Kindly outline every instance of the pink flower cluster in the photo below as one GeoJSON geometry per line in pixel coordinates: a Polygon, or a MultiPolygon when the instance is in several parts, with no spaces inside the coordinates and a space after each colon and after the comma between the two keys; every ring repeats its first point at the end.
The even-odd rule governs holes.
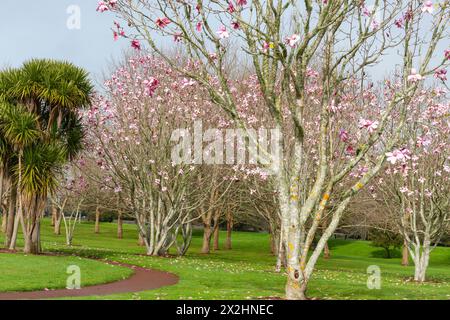
{"type": "Polygon", "coordinates": [[[366,128],[370,134],[374,132],[378,127],[379,122],[377,121],[373,121],[366,119],[360,119],[359,124],[359,129],[366,128]]]}
{"type": "Polygon", "coordinates": [[[387,161],[391,163],[391,164],[395,164],[398,162],[404,162],[412,157],[410,156],[411,152],[406,148],[402,148],[400,149],[396,149],[391,152],[386,153],[387,159],[387,161]]]}
{"type": "Polygon", "coordinates": [[[226,28],[226,27],[222,25],[221,27],[220,25],[218,32],[217,30],[218,37],[222,39],[227,38],[229,37],[229,33],[226,28]]]}
{"type": "Polygon", "coordinates": [[[159,84],[159,82],[156,78],[152,77],[148,80],[144,80],[143,83],[145,87],[145,92],[148,96],[153,97],[155,91],[159,84]]]}
{"type": "Polygon", "coordinates": [[[292,34],[291,36],[286,38],[285,40],[286,44],[292,48],[296,46],[300,39],[300,36],[297,34],[292,34]]]}
{"type": "Polygon", "coordinates": [[[417,73],[416,69],[412,68],[414,69],[411,69],[411,73],[407,78],[407,80],[413,82],[417,82],[424,79],[423,78],[420,74],[417,73]]]}
{"type": "Polygon", "coordinates": [[[164,18],[160,18],[156,19],[156,25],[160,28],[164,28],[170,24],[171,23],[170,19],[166,18],[168,17],[162,17],[164,18]]]}
{"type": "Polygon", "coordinates": [[[106,2],[104,1],[100,1],[98,2],[96,11],[101,12],[101,13],[107,11],[111,9],[109,8],[113,9],[116,6],[117,2],[117,0],[110,0],[106,2]]]}

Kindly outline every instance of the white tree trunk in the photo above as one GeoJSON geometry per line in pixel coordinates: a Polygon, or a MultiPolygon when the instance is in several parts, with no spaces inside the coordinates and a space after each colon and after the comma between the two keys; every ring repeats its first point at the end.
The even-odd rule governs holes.
{"type": "Polygon", "coordinates": [[[418,282],[424,282],[426,279],[426,273],[428,266],[429,262],[430,250],[430,245],[424,243],[421,253],[420,247],[416,247],[414,258],[415,271],[414,276],[414,280],[418,282]]]}

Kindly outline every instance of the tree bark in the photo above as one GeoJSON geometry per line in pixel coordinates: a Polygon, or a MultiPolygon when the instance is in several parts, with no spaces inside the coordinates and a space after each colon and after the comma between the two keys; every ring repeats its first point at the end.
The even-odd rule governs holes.
{"type": "MultiPolygon", "coordinates": [[[[326,241],[324,246],[323,257],[325,259],[329,259],[330,257],[330,252],[328,244],[328,241],[326,241]]],[[[325,219],[322,223],[322,231],[323,233],[324,229],[325,231],[327,226],[326,223],[325,219]]]]}
{"type": "Polygon", "coordinates": [[[214,225],[213,242],[213,249],[215,250],[219,250],[219,227],[220,213],[218,210],[215,215],[213,221],[214,221],[214,225]]]}
{"type": "Polygon", "coordinates": [[[286,298],[289,300],[306,300],[306,292],[307,280],[303,278],[302,272],[304,271],[304,267],[300,265],[300,258],[298,254],[299,250],[294,247],[301,245],[300,244],[300,233],[298,228],[288,228],[287,238],[288,242],[287,249],[288,250],[287,255],[287,269],[288,273],[286,287],[286,298]]]}
{"type": "Polygon", "coordinates": [[[98,207],[96,208],[95,219],[95,226],[94,230],[96,234],[99,234],[100,232],[100,228],[99,224],[100,220],[100,211],[98,207]]]}
{"type": "Polygon", "coordinates": [[[1,231],[4,235],[6,233],[7,225],[7,213],[8,212],[4,211],[2,213],[2,222],[1,231]]]}
{"type": "Polygon", "coordinates": [[[61,224],[63,216],[63,211],[62,213],[59,209],[55,208],[55,219],[54,230],[54,234],[59,235],[61,234],[61,224]]]}
{"type": "Polygon", "coordinates": [[[274,233],[273,227],[270,224],[269,226],[269,231],[270,245],[270,249],[272,254],[277,255],[278,250],[277,245],[276,237],[274,233]]]}
{"type": "Polygon", "coordinates": [[[141,234],[139,234],[138,244],[139,246],[143,246],[145,245],[145,241],[141,234]]]}
{"type": "Polygon", "coordinates": [[[219,228],[218,226],[214,228],[214,232],[213,247],[214,250],[219,250],[219,228]]]}
{"type": "Polygon", "coordinates": [[[282,241],[284,240],[280,240],[279,247],[277,250],[277,257],[276,268],[276,272],[281,272],[282,267],[286,267],[286,260],[285,247],[282,241]]]}
{"type": "Polygon", "coordinates": [[[35,226],[31,234],[25,236],[25,242],[24,253],[34,254],[38,254],[41,252],[40,233],[40,220],[38,217],[35,223],[35,226]]]}
{"type": "Polygon", "coordinates": [[[19,225],[21,222],[21,216],[23,213],[19,210],[15,216],[14,221],[12,236],[11,237],[9,247],[10,250],[15,250],[16,246],[17,239],[18,233],[19,225]]]}
{"type": "Polygon", "coordinates": [[[24,253],[31,254],[39,254],[41,251],[40,241],[40,237],[38,229],[40,228],[39,223],[38,221],[34,231],[29,235],[24,236],[25,243],[24,248],[24,253]]]}
{"type": "Polygon", "coordinates": [[[402,265],[404,266],[408,266],[409,264],[409,254],[406,241],[405,239],[403,246],[402,253],[402,265]]]}
{"type": "Polygon", "coordinates": [[[5,236],[5,240],[4,244],[6,248],[9,248],[13,234],[16,207],[17,195],[17,191],[15,187],[12,187],[10,192],[9,205],[7,217],[7,224],[5,236]]]}
{"type": "Polygon", "coordinates": [[[57,210],[56,206],[52,205],[51,208],[52,213],[51,220],[51,226],[55,226],[57,218],[57,210]]]}
{"type": "Polygon", "coordinates": [[[324,259],[329,259],[330,257],[330,252],[328,244],[328,241],[327,241],[324,247],[324,256],[323,254],[324,259]]]}
{"type": "Polygon", "coordinates": [[[233,218],[232,214],[227,214],[227,230],[225,247],[227,250],[231,250],[232,248],[232,236],[233,222],[233,218]]]}
{"type": "Polygon", "coordinates": [[[414,280],[418,282],[424,282],[426,279],[426,272],[428,267],[429,261],[430,251],[430,245],[424,241],[423,247],[421,252],[419,244],[418,246],[417,244],[414,256],[415,272],[414,276],[414,280]]]}
{"type": "Polygon", "coordinates": [[[0,172],[0,209],[2,216],[1,231],[4,235],[6,233],[7,225],[8,208],[8,204],[3,198],[4,192],[6,188],[4,187],[8,185],[10,180],[7,177],[5,180],[5,169],[6,169],[4,165],[1,165],[0,172]]]}
{"type": "Polygon", "coordinates": [[[202,246],[201,253],[205,254],[209,254],[210,252],[210,246],[212,231],[211,233],[211,228],[210,224],[205,223],[204,226],[203,238],[203,242],[202,246]]]}
{"type": "Polygon", "coordinates": [[[117,228],[117,235],[118,239],[122,239],[123,237],[123,227],[122,212],[120,209],[118,213],[117,228]]]}
{"type": "Polygon", "coordinates": [[[286,286],[286,298],[290,300],[307,300],[306,293],[306,283],[302,284],[299,284],[299,282],[288,277],[288,280],[286,286]]]}

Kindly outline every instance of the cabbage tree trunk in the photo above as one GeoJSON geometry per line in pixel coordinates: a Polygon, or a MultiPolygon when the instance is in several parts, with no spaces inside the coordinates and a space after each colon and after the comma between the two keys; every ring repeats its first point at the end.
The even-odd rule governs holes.
{"type": "Polygon", "coordinates": [[[32,232],[31,233],[24,236],[25,243],[24,246],[24,253],[31,254],[37,254],[41,253],[40,231],[40,222],[39,217],[36,222],[32,232]]]}
{"type": "Polygon", "coordinates": [[[15,216],[16,212],[16,208],[17,192],[15,187],[12,187],[10,193],[9,202],[9,206],[7,216],[7,223],[6,228],[4,246],[7,248],[11,247],[10,246],[13,233],[15,216]]]}
{"type": "Polygon", "coordinates": [[[3,211],[2,214],[2,222],[1,231],[4,235],[6,233],[7,225],[7,211],[3,211]]]}

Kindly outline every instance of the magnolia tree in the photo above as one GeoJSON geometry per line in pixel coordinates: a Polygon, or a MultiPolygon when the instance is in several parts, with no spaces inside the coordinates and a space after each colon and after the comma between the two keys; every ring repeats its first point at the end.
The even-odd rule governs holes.
{"type": "Polygon", "coordinates": [[[75,166],[65,167],[64,174],[60,179],[60,184],[57,190],[50,197],[52,207],[55,212],[54,222],[55,224],[55,233],[59,235],[61,222],[64,222],[66,241],[67,246],[71,246],[73,242],[74,233],[77,222],[79,222],[82,204],[85,199],[88,184],[85,178],[80,173],[75,166]]]}
{"type": "Polygon", "coordinates": [[[407,248],[415,266],[414,280],[424,282],[429,261],[430,253],[448,230],[450,222],[450,203],[448,195],[450,188],[450,152],[448,147],[450,142],[450,123],[448,117],[450,110],[450,106],[444,90],[440,89],[434,90],[423,90],[408,107],[408,123],[404,137],[398,147],[388,154],[389,165],[383,176],[385,180],[378,184],[378,188],[386,206],[390,209],[391,219],[397,223],[398,229],[403,237],[407,248]]]}
{"type": "MultiPolygon", "coordinates": [[[[196,81],[187,78],[164,61],[150,56],[138,55],[127,60],[106,82],[107,96],[97,98],[85,118],[89,133],[90,148],[83,156],[80,166],[92,168],[92,163],[96,164],[100,170],[82,170],[92,182],[119,194],[121,206],[126,205],[125,210],[134,214],[142,238],[150,255],[166,254],[171,245],[176,245],[181,255],[185,252],[190,242],[192,222],[199,219],[204,223],[204,237],[203,252],[208,254],[212,234],[217,228],[225,193],[233,186],[233,170],[224,159],[222,143],[224,130],[232,124],[220,110],[212,109],[207,93],[196,81]],[[177,234],[182,235],[183,242],[178,246],[177,234]]],[[[242,94],[240,108],[246,108],[250,102],[248,96],[258,95],[247,89],[255,83],[251,80],[239,82],[233,94],[242,94]]],[[[184,68],[193,72],[199,67],[194,63],[185,63],[184,68]]],[[[237,150],[239,145],[231,139],[237,150]]],[[[232,138],[236,132],[230,131],[232,138]]]]}
{"type": "MultiPolygon", "coordinates": [[[[119,190],[111,188],[112,187],[104,182],[111,179],[107,171],[102,168],[97,161],[93,161],[94,157],[89,157],[81,156],[75,164],[75,169],[78,173],[80,182],[84,182],[84,189],[81,196],[83,200],[82,205],[83,211],[94,216],[95,221],[94,228],[94,233],[100,233],[100,223],[102,212],[115,213],[117,217],[117,235],[120,240],[123,236],[123,217],[133,215],[129,207],[121,199],[121,192],[116,192],[119,190]]],[[[78,195],[74,192],[69,193],[75,197],[74,201],[77,201],[78,195]]]]}
{"type": "Polygon", "coordinates": [[[290,299],[305,299],[307,286],[317,260],[327,241],[337,227],[341,217],[352,197],[368,184],[383,166],[386,156],[396,144],[405,123],[408,103],[417,91],[423,78],[441,69],[446,61],[443,53],[437,51],[439,42],[447,36],[449,7],[448,0],[435,6],[419,1],[375,1],[370,4],[359,1],[246,1],[201,1],[115,0],[100,2],[97,10],[102,12],[110,10],[123,19],[135,32],[127,36],[116,21],[114,35],[130,38],[134,49],[140,50],[143,41],[172,68],[190,79],[194,80],[207,91],[214,105],[226,111],[229,117],[243,129],[248,130],[237,108],[238,102],[232,91],[234,73],[229,70],[230,64],[245,63],[256,76],[266,115],[283,135],[279,137],[279,145],[283,147],[283,156],[269,155],[269,165],[277,190],[283,240],[287,253],[287,275],[286,296],[290,299]],[[384,88],[373,88],[367,75],[371,71],[370,67],[381,60],[384,53],[398,47],[403,58],[400,69],[393,71],[393,81],[384,88]],[[168,54],[164,40],[173,41],[178,50],[187,60],[196,65],[195,69],[183,68],[172,54],[168,54]],[[332,206],[327,228],[323,231],[315,248],[311,251],[311,244],[322,220],[325,209],[332,206]],[[317,96],[311,94],[308,74],[318,67],[317,96]],[[342,111],[348,108],[356,121],[351,127],[341,127],[342,111]],[[311,114],[316,116],[317,133],[308,139],[307,125],[311,114]],[[395,124],[391,122],[393,111],[399,113],[395,124]],[[308,156],[307,149],[316,150],[314,159],[308,156]],[[366,114],[375,111],[377,118],[366,118],[366,114]],[[338,185],[346,186],[346,190],[334,192],[338,185]],[[432,55],[439,55],[438,62],[431,63],[432,55]],[[312,179],[303,180],[305,171],[312,179]],[[396,129],[386,131],[390,125],[396,129]],[[367,96],[372,91],[380,93],[367,96]]]}
{"type": "MultiPolygon", "coordinates": [[[[200,99],[192,89],[190,81],[184,81],[164,63],[149,57],[129,58],[124,65],[118,69],[106,83],[107,95],[103,97],[98,97],[85,118],[90,129],[89,133],[92,144],[90,150],[83,157],[84,161],[97,163],[102,172],[103,186],[121,194],[121,200],[135,216],[139,232],[144,242],[148,255],[164,255],[176,241],[179,232],[186,236],[182,240],[187,241],[189,237],[190,221],[195,205],[189,202],[194,170],[187,165],[174,165],[171,156],[171,137],[173,129],[185,126],[189,121],[188,115],[195,117],[200,99]],[[159,86],[163,87],[157,98],[152,98],[159,86]]],[[[185,246],[181,245],[181,254],[185,250],[185,246]]]]}

